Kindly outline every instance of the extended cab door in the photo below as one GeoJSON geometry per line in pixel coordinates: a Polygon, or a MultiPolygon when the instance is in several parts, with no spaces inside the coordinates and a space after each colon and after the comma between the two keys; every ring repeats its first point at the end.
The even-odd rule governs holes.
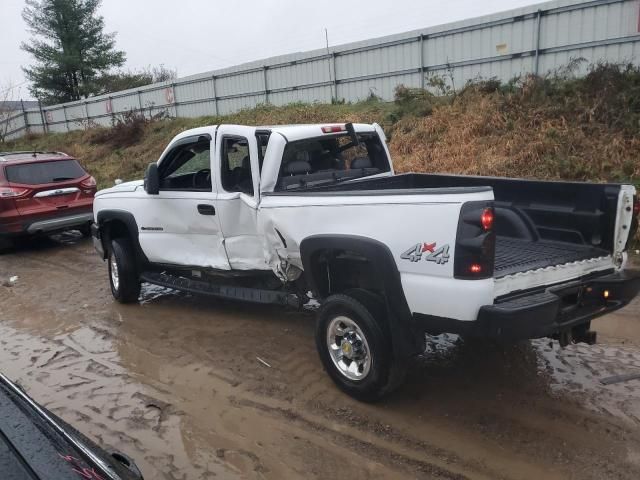
{"type": "Polygon", "coordinates": [[[218,161],[218,170],[215,176],[218,192],[217,203],[227,256],[231,269],[246,270],[269,270],[265,260],[262,237],[257,230],[257,211],[259,200],[259,184],[260,166],[256,136],[256,129],[252,127],[230,125],[220,127],[217,132],[216,149],[216,157],[218,161]]]}
{"type": "Polygon", "coordinates": [[[213,143],[209,135],[201,135],[181,139],[175,142],[158,163],[160,178],[160,190],[158,195],[146,195],[136,215],[140,232],[139,237],[140,245],[150,261],[155,263],[212,268],[226,270],[230,268],[224,248],[217,205],[216,182],[212,180],[214,176],[216,162],[210,155],[213,143]]]}

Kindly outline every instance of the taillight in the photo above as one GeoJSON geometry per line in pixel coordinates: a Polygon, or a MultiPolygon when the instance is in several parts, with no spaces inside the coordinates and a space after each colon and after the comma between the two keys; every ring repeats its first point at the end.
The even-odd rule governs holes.
{"type": "Polygon", "coordinates": [[[488,231],[492,230],[494,221],[494,210],[491,206],[483,209],[480,220],[482,227],[484,231],[488,231]]]}
{"type": "Polygon", "coordinates": [[[96,181],[94,177],[92,176],[89,177],[81,182],[80,181],[80,186],[84,188],[92,188],[96,186],[96,181]]]}
{"type": "Polygon", "coordinates": [[[29,189],[20,188],[12,187],[0,187],[0,198],[14,198],[23,196],[29,192],[29,189]]]}
{"type": "Polygon", "coordinates": [[[493,277],[495,254],[495,235],[494,228],[495,213],[491,202],[482,201],[478,202],[466,202],[461,209],[457,232],[454,260],[454,277],[461,279],[481,279],[493,277]]]}
{"type": "Polygon", "coordinates": [[[640,216],[640,196],[636,195],[635,195],[633,199],[633,216],[636,217],[640,216]]]}

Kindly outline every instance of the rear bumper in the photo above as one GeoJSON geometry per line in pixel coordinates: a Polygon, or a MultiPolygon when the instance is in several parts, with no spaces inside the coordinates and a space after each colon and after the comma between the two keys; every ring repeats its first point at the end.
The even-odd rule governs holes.
{"type": "Polygon", "coordinates": [[[581,280],[549,288],[543,291],[529,292],[511,296],[493,304],[481,307],[476,321],[461,321],[414,314],[415,321],[428,333],[455,333],[468,336],[513,340],[519,340],[545,337],[569,330],[586,322],[627,305],[640,291],[640,272],[624,271],[587,280],[581,280]],[[609,292],[606,299],[604,291],[609,292]]]}
{"type": "Polygon", "coordinates": [[[89,225],[93,220],[93,213],[81,213],[83,214],[78,214],[55,218],[38,221],[32,223],[27,226],[26,231],[29,234],[45,233],[63,230],[81,226],[89,225]]]}
{"type": "Polygon", "coordinates": [[[52,233],[84,226],[88,226],[93,220],[93,215],[92,208],[83,208],[72,211],[63,213],[58,211],[56,215],[49,214],[33,218],[25,217],[17,217],[15,221],[8,223],[0,223],[0,236],[11,237],[18,237],[20,236],[52,233]]]}

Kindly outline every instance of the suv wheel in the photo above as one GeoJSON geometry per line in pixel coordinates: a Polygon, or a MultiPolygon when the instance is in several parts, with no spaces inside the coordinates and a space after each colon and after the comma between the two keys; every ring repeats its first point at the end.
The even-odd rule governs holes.
{"type": "Polygon", "coordinates": [[[78,228],[83,237],[87,237],[87,238],[92,236],[90,224],[86,224],[78,228]]]}
{"type": "Polygon", "coordinates": [[[13,241],[9,238],[5,238],[1,236],[0,237],[0,253],[3,253],[13,247],[13,241]]]}
{"type": "Polygon", "coordinates": [[[125,238],[117,238],[112,240],[108,258],[108,263],[109,279],[112,293],[114,298],[121,303],[131,303],[137,301],[141,290],[141,284],[136,270],[135,261],[135,255],[130,242],[125,238]]]}
{"type": "Polygon", "coordinates": [[[389,336],[384,334],[380,321],[384,313],[377,303],[354,298],[348,295],[336,294],[327,298],[319,310],[316,331],[316,346],[325,369],[337,386],[350,395],[361,401],[375,401],[393,389],[398,384],[395,380],[398,376],[395,371],[400,365],[394,361],[389,336]]]}

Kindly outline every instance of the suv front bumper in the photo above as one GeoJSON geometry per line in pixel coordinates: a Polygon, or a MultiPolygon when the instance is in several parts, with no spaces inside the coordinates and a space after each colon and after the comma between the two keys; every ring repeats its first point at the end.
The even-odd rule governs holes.
{"type": "Polygon", "coordinates": [[[552,336],[589,322],[593,319],[623,307],[629,303],[640,291],[640,273],[631,271],[622,271],[599,277],[574,281],[545,289],[514,294],[502,299],[491,305],[482,306],[476,321],[462,321],[419,314],[414,314],[414,318],[426,333],[455,333],[465,336],[492,338],[514,341],[552,336]]]}

